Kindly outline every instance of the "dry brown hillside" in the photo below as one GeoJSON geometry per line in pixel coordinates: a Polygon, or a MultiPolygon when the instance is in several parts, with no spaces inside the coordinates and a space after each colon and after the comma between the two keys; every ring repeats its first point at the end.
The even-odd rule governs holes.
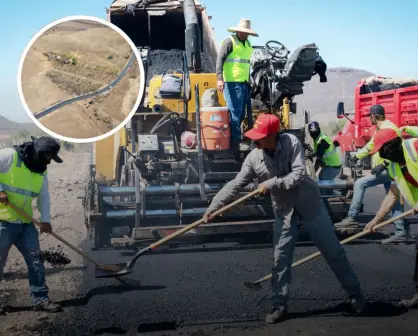
{"type": "Polygon", "coordinates": [[[303,112],[305,109],[311,111],[311,117],[322,124],[327,124],[328,122],[336,120],[336,106],[339,101],[344,101],[346,111],[354,110],[354,89],[358,81],[373,74],[367,71],[363,70],[339,67],[340,68],[328,68],[327,73],[328,83],[319,83],[319,77],[315,76],[311,81],[305,84],[304,89],[304,94],[296,97],[298,111],[297,122],[302,121],[303,112]]]}
{"type": "MultiPolygon", "coordinates": [[[[88,21],[68,21],[51,28],[39,37],[31,47],[24,61],[22,72],[22,88],[26,103],[35,115],[51,106],[74,97],[96,92],[112,83],[119,75],[126,65],[133,52],[130,46],[120,34],[109,27],[96,22],[88,21]]],[[[104,96],[86,100],[82,100],[60,108],[39,119],[46,127],[58,134],[73,138],[89,138],[106,133],[122,122],[130,111],[126,112],[126,108],[133,108],[132,95],[136,98],[139,90],[138,77],[138,71],[134,69],[132,73],[137,74],[136,78],[127,75],[119,84],[109,87],[113,99],[120,102],[119,106],[113,104],[111,114],[104,96]]],[[[139,68],[137,62],[131,68],[139,68]]]]}

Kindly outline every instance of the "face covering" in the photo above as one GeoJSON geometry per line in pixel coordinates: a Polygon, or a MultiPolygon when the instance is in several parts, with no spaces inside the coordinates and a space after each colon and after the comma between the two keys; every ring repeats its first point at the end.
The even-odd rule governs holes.
{"type": "Polygon", "coordinates": [[[46,154],[42,151],[37,150],[34,141],[30,141],[22,144],[22,145],[13,147],[16,151],[21,160],[23,161],[27,168],[33,172],[42,174],[47,170],[47,166],[50,162],[50,161],[46,154]]]}
{"type": "Polygon", "coordinates": [[[316,132],[309,132],[311,137],[315,140],[319,137],[320,133],[321,132],[314,131],[316,132]]]}
{"type": "Polygon", "coordinates": [[[405,162],[402,145],[402,139],[398,137],[398,138],[392,140],[383,145],[379,151],[380,157],[389,161],[397,163],[403,163],[405,162]]]}

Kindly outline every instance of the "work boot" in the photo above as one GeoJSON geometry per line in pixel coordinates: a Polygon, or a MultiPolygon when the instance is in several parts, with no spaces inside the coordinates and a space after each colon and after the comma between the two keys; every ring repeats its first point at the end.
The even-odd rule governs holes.
{"type": "Polygon", "coordinates": [[[392,235],[392,236],[381,241],[381,244],[387,245],[394,244],[401,244],[413,242],[414,240],[413,236],[409,233],[401,235],[392,235]]]}
{"type": "Polygon", "coordinates": [[[336,223],[334,224],[335,228],[342,228],[357,227],[360,225],[354,217],[348,217],[341,221],[342,222],[336,223]]]}
{"type": "Polygon", "coordinates": [[[287,309],[285,308],[275,308],[273,307],[270,312],[270,313],[266,315],[265,321],[269,324],[275,324],[284,321],[287,317],[287,309]]]}
{"type": "Polygon", "coordinates": [[[34,306],[34,310],[37,311],[43,311],[47,312],[54,313],[58,312],[62,310],[61,306],[49,300],[48,300],[34,306]]]}
{"type": "Polygon", "coordinates": [[[342,315],[357,316],[361,314],[362,314],[365,309],[366,304],[363,296],[361,293],[350,297],[350,304],[348,309],[342,315]]]}
{"type": "Polygon", "coordinates": [[[399,304],[402,307],[409,309],[414,308],[418,308],[418,292],[413,298],[409,299],[402,300],[399,304]]]}

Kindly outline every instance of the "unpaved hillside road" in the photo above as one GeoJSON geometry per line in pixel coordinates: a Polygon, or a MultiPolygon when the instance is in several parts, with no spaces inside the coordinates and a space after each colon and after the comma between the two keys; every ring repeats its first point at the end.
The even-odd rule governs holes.
{"type": "Polygon", "coordinates": [[[94,97],[108,92],[114,88],[124,77],[132,66],[136,58],[135,53],[132,53],[128,61],[125,66],[117,77],[109,84],[95,92],[89,93],[84,95],[73,97],[64,101],[62,101],[39,112],[35,114],[36,119],[40,119],[61,108],[67,105],[73,104],[78,101],[89,99],[94,97]]]}
{"type": "MultiPolygon", "coordinates": [[[[83,194],[84,186],[88,178],[90,159],[90,153],[83,152],[63,152],[61,156],[65,160],[63,164],[52,163],[49,167],[48,172],[50,184],[49,188],[51,196],[51,210],[53,230],[75,245],[79,245],[85,238],[86,233],[81,202],[77,197],[83,194]]],[[[52,316],[44,313],[30,311],[30,299],[26,271],[26,266],[23,259],[14,246],[10,252],[5,271],[7,282],[0,285],[12,293],[11,305],[18,307],[16,312],[0,317],[0,335],[37,335],[36,329],[49,322],[52,316]]],[[[63,251],[71,258],[72,263],[62,270],[48,268],[47,273],[47,284],[50,289],[51,299],[59,301],[74,298],[81,283],[83,266],[82,259],[70,249],[64,247],[63,251]]],[[[57,246],[61,243],[54,238],[44,234],[40,236],[41,248],[45,250],[52,246],[57,246]]]]}

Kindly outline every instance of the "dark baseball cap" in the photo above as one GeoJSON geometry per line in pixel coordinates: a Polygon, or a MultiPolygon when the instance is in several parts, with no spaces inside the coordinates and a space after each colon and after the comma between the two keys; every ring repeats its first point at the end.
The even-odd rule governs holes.
{"type": "Polygon", "coordinates": [[[385,110],[383,106],[379,104],[375,104],[377,105],[373,105],[370,109],[370,115],[376,115],[385,116],[385,110]]]}
{"type": "Polygon", "coordinates": [[[48,155],[52,158],[51,159],[58,163],[63,163],[63,161],[58,155],[58,154],[60,150],[60,144],[57,140],[53,138],[48,136],[44,136],[37,138],[33,136],[31,136],[31,140],[32,139],[34,143],[34,147],[36,152],[48,155]]]}

